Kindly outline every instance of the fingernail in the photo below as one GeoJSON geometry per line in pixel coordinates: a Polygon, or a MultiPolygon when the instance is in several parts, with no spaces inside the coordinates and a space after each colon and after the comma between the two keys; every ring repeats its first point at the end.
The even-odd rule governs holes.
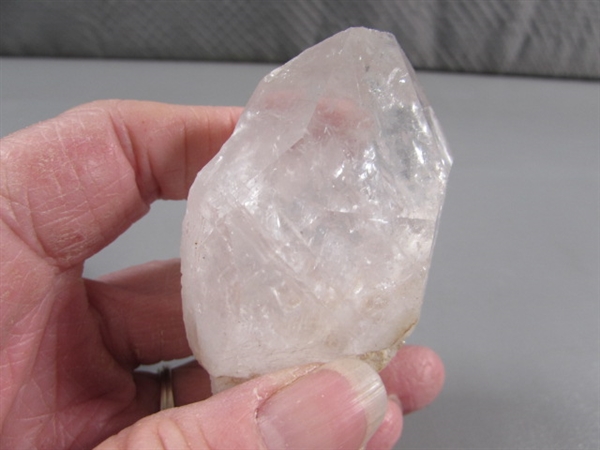
{"type": "Polygon", "coordinates": [[[394,402],[395,403],[402,409],[402,405],[400,400],[398,396],[395,394],[391,394],[387,396],[389,400],[394,402]]]}
{"type": "Polygon", "coordinates": [[[384,417],[387,407],[387,398],[384,386],[378,374],[364,362],[354,359],[343,359],[326,364],[279,391],[266,401],[258,411],[257,421],[265,444],[268,449],[361,448],[377,429],[384,417]]]}

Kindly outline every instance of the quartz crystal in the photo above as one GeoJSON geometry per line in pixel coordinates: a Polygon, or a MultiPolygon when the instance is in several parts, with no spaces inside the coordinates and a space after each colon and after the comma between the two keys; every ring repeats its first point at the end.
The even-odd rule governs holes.
{"type": "Polygon", "coordinates": [[[416,80],[413,70],[392,34],[361,28],[350,28],[314,46],[263,78],[247,105],[232,136],[213,159],[200,171],[191,189],[184,221],[181,255],[184,318],[188,339],[194,354],[211,375],[214,392],[254,376],[297,365],[326,362],[343,357],[361,357],[379,371],[389,360],[418,321],[437,225],[452,159],[432,110],[416,80]]]}

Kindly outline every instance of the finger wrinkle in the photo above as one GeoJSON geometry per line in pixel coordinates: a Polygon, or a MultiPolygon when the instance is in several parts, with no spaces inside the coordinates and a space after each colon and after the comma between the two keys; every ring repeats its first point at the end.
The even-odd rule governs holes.
{"type": "MultiPolygon", "coordinates": [[[[44,259],[46,258],[43,248],[33,227],[33,223],[32,210],[29,199],[29,193],[26,180],[23,180],[19,170],[9,170],[12,152],[6,150],[7,146],[13,148],[12,144],[23,140],[6,138],[2,140],[2,146],[3,152],[0,167],[2,169],[0,197],[0,219],[7,229],[11,231],[14,237],[20,241],[26,246],[34,250],[37,255],[44,259]]],[[[4,239],[10,239],[7,235],[4,239]]],[[[14,157],[18,157],[17,153],[14,157]]]]}
{"type": "MultiPolygon", "coordinates": [[[[183,430],[180,424],[178,423],[170,417],[166,417],[156,423],[156,433],[159,439],[160,443],[164,449],[174,449],[189,450],[197,447],[193,446],[183,430]]],[[[199,429],[193,433],[195,443],[198,442],[197,434],[203,430],[199,429]]]]}
{"type": "MultiPolygon", "coordinates": [[[[68,146],[63,139],[61,127],[55,124],[57,134],[60,144],[59,148],[63,154],[63,158],[68,164],[74,180],[74,188],[80,195],[81,205],[71,212],[71,216],[81,218],[87,215],[92,217],[88,220],[80,220],[86,225],[90,224],[93,229],[89,236],[94,236],[96,241],[103,242],[109,238],[103,233],[102,221],[98,215],[102,211],[95,207],[91,196],[96,196],[100,192],[104,193],[108,191],[109,195],[103,195],[103,201],[108,203],[110,198],[117,198],[117,190],[111,195],[113,191],[112,187],[118,184],[120,185],[124,179],[123,175],[112,180],[108,183],[104,182],[104,161],[99,162],[92,158],[88,158],[86,154],[80,155],[79,168],[75,164],[73,158],[68,152],[68,146]],[[85,176],[86,182],[83,182],[85,176]],[[90,184],[94,189],[90,188],[90,184]]],[[[84,146],[88,148],[94,145],[86,131],[86,124],[83,119],[84,115],[89,114],[97,115],[100,110],[95,108],[90,108],[88,112],[84,111],[73,115],[72,122],[78,125],[84,146]]],[[[62,188],[60,180],[56,180],[58,186],[62,188]]],[[[74,253],[80,253],[81,249],[76,248],[74,253]]],[[[110,138],[107,142],[110,146],[110,138]]]]}
{"type": "Polygon", "coordinates": [[[122,290],[100,281],[84,279],[84,285],[87,293],[89,310],[94,317],[100,332],[100,337],[104,346],[115,358],[119,363],[132,369],[138,365],[134,353],[128,345],[129,339],[126,332],[126,321],[124,316],[118,313],[117,309],[119,300],[118,291],[122,290]]]}
{"type": "Polygon", "coordinates": [[[26,377],[31,369],[31,348],[36,348],[39,344],[36,331],[29,331],[25,332],[19,332],[11,336],[8,341],[3,343],[2,360],[2,364],[0,367],[0,393],[3,400],[0,405],[0,416],[3,422],[13,407],[18,391],[15,391],[15,386],[22,386],[26,377]]]}
{"type": "MultiPolygon", "coordinates": [[[[190,142],[188,138],[189,132],[187,124],[185,120],[183,120],[183,159],[182,157],[183,167],[181,171],[184,174],[181,178],[183,184],[180,188],[180,192],[182,192],[184,197],[187,197],[187,193],[192,182],[195,176],[189,169],[190,165],[190,151],[191,146],[190,142]]],[[[190,110],[193,116],[197,117],[196,111],[192,107],[188,110],[190,110]]]]}
{"type": "Polygon", "coordinates": [[[178,198],[184,195],[180,188],[181,184],[181,179],[185,179],[185,173],[182,175],[178,161],[186,157],[186,120],[178,115],[173,111],[171,120],[153,132],[160,136],[158,142],[165,141],[169,147],[167,148],[164,143],[146,153],[150,169],[149,171],[156,189],[154,194],[155,198],[168,199],[178,198]]]}
{"type": "Polygon", "coordinates": [[[191,353],[186,339],[181,309],[178,259],[165,262],[149,263],[107,275],[100,280],[85,280],[88,299],[96,314],[100,327],[104,344],[121,363],[133,367],[142,364],[151,364],[159,361],[185,357],[191,353]]]}
{"type": "Polygon", "coordinates": [[[41,256],[53,263],[60,268],[68,268],[80,262],[81,255],[86,253],[86,248],[98,246],[104,239],[102,230],[85,194],[80,191],[73,191],[69,193],[63,193],[46,203],[46,208],[33,208],[32,219],[34,233],[41,249],[41,256]],[[74,207],[65,208],[65,204],[70,204],[74,202],[68,199],[78,196],[79,200],[74,207]]]}
{"type": "MultiPolygon", "coordinates": [[[[15,241],[19,241],[22,245],[33,250],[36,255],[43,258],[44,256],[41,244],[39,241],[29,238],[32,236],[37,237],[29,225],[32,223],[30,208],[23,202],[14,200],[3,194],[0,197],[0,219],[6,228],[6,233],[9,233],[13,236],[5,235],[2,239],[10,239],[14,238],[15,241]]],[[[3,259],[6,257],[4,250],[2,254],[3,259]]]]}
{"type": "Polygon", "coordinates": [[[40,359],[43,335],[48,323],[50,302],[45,297],[40,302],[34,305],[24,314],[11,319],[11,327],[7,339],[3,341],[2,359],[10,366],[10,375],[2,371],[2,393],[3,401],[0,409],[3,424],[6,418],[10,416],[9,412],[15,408],[20,408],[24,405],[31,404],[31,402],[21,401],[24,396],[31,396],[44,402],[47,389],[42,389],[37,393],[33,392],[31,388],[23,389],[23,380],[30,377],[36,363],[40,359]],[[15,386],[20,389],[14,390],[15,386]]]}
{"type": "Polygon", "coordinates": [[[197,108],[191,108],[193,127],[186,122],[185,161],[186,166],[184,170],[186,181],[182,197],[186,197],[189,190],[194,181],[199,170],[215,156],[233,132],[243,108],[233,107],[217,110],[210,107],[205,107],[201,109],[197,108]],[[201,135],[198,134],[198,129],[203,131],[201,135]]]}
{"type": "MultiPolygon", "coordinates": [[[[89,112],[84,114],[89,122],[86,130],[78,131],[84,124],[82,114],[73,110],[23,132],[26,138],[16,140],[28,144],[7,154],[11,157],[6,160],[9,176],[4,184],[12,214],[5,214],[12,228],[18,230],[22,240],[42,257],[51,259],[60,267],[68,266],[87,256],[85,249],[98,247],[100,242],[107,239],[99,222],[93,202],[106,192],[100,182],[106,170],[101,167],[107,159],[102,157],[105,146],[98,144],[94,147],[93,138],[100,134],[105,141],[105,133],[99,132],[98,126],[102,122],[96,117],[89,117],[89,112]]],[[[13,140],[8,142],[9,147],[15,144],[13,140]]]]}
{"type": "MultiPolygon", "coordinates": [[[[152,176],[146,176],[153,173],[146,149],[141,148],[138,142],[139,137],[137,133],[133,131],[127,119],[131,114],[130,109],[131,105],[128,101],[119,100],[107,104],[104,111],[110,120],[114,135],[117,139],[120,149],[127,159],[134,173],[137,190],[146,204],[149,205],[157,198],[159,189],[156,182],[152,176]]],[[[142,124],[147,125],[147,120],[142,119],[142,124]]]]}

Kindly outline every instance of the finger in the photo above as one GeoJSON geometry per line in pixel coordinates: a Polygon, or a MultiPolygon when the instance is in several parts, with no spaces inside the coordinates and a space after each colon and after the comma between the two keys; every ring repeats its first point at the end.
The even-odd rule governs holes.
{"type": "Polygon", "coordinates": [[[8,201],[6,219],[10,227],[18,233],[20,238],[46,260],[51,259],[61,268],[71,267],[81,262],[109,243],[148,210],[148,204],[157,198],[180,199],[185,197],[197,171],[216,153],[232,132],[240,112],[240,108],[192,107],[128,101],[100,101],[77,107],[55,118],[8,136],[2,140],[1,164],[2,196],[8,201]]]}
{"type": "Polygon", "coordinates": [[[127,448],[278,448],[359,448],[366,443],[380,424],[387,409],[387,399],[381,379],[368,365],[357,360],[341,360],[317,368],[313,366],[287,370],[255,379],[216,395],[206,401],[164,411],[144,419],[103,443],[100,448],[122,449],[127,448]]]}
{"type": "Polygon", "coordinates": [[[417,346],[404,346],[380,374],[388,392],[398,397],[402,406],[402,411],[406,414],[425,407],[437,397],[443,386],[445,375],[443,363],[435,352],[429,348],[417,346]]]}
{"type": "Polygon", "coordinates": [[[174,398],[175,405],[182,406],[202,401],[212,396],[210,378],[208,373],[195,360],[189,363],[175,368],[172,373],[174,398]]]}
{"type": "Polygon", "coordinates": [[[89,303],[100,317],[101,330],[103,342],[118,361],[123,365],[133,368],[141,364],[152,364],[160,361],[182,358],[190,355],[191,351],[187,342],[182,315],[180,277],[180,264],[178,258],[166,261],[155,261],[126,269],[107,275],[98,280],[84,280],[89,303]]]}
{"type": "Polygon", "coordinates": [[[387,410],[383,422],[370,440],[366,446],[367,450],[375,450],[392,449],[399,439],[402,431],[403,423],[402,411],[398,400],[392,397],[388,401],[387,410]]]}

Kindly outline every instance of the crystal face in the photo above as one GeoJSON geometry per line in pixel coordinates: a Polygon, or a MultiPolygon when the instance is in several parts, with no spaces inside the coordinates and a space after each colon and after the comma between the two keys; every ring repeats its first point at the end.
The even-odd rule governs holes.
{"type": "Polygon", "coordinates": [[[362,358],[379,370],[387,363],[418,320],[441,207],[452,162],[442,132],[404,54],[392,34],[361,28],[350,28],[314,46],[266,76],[257,86],[232,136],[214,159],[199,172],[189,194],[181,247],[183,309],[189,343],[196,357],[211,375],[215,391],[238,381],[291,366],[353,356],[362,358]]]}

